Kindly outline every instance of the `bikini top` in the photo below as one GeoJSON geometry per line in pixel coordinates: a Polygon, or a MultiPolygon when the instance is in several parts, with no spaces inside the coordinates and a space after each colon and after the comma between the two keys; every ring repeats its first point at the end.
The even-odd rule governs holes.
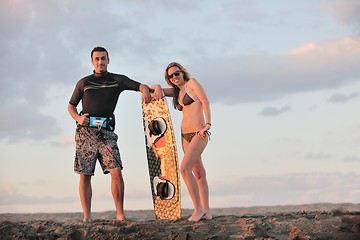
{"type": "Polygon", "coordinates": [[[186,106],[192,104],[195,100],[187,93],[185,93],[185,94],[182,101],[184,106],[186,106]]]}
{"type": "Polygon", "coordinates": [[[184,106],[187,106],[193,103],[194,101],[195,103],[196,96],[192,96],[188,93],[187,92],[186,90],[187,84],[185,84],[185,93],[183,98],[181,102],[179,100],[179,104],[178,109],[181,111],[184,106]]]}

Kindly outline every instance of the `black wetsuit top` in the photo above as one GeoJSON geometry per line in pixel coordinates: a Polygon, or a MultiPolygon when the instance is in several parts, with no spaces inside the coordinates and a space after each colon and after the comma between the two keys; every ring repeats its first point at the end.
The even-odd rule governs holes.
{"type": "Polygon", "coordinates": [[[95,73],[85,77],[78,81],[71,98],[69,102],[72,105],[76,107],[82,99],[82,113],[89,113],[90,116],[109,117],[113,115],[119,96],[122,91],[127,90],[139,91],[140,83],[131,79],[124,75],[116,74],[107,72],[100,74],[95,73]]]}

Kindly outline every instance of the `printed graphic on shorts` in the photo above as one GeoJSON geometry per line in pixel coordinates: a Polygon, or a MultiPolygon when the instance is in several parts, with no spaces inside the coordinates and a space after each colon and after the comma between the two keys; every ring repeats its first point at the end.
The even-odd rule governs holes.
{"type": "Polygon", "coordinates": [[[76,146],[76,151],[74,165],[74,171],[78,173],[89,175],[94,175],[96,163],[97,159],[98,159],[103,171],[105,174],[109,172],[109,170],[118,168],[122,169],[122,165],[119,148],[118,149],[117,142],[118,136],[113,132],[105,130],[99,130],[94,128],[84,127],[77,127],[75,136],[76,146]]]}

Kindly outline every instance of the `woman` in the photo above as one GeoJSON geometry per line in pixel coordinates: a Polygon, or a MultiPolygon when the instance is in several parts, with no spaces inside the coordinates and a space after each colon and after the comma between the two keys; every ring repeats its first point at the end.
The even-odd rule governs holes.
{"type": "Polygon", "coordinates": [[[174,108],[182,111],[183,115],[181,126],[182,138],[182,145],[184,153],[184,157],[180,166],[180,171],[188,190],[194,206],[194,211],[188,221],[198,221],[202,219],[212,219],[209,206],[209,193],[208,184],[206,178],[206,172],[202,160],[201,155],[207,145],[210,134],[211,118],[210,104],[206,94],[202,86],[196,79],[192,78],[185,68],[178,63],[174,62],[168,65],[165,71],[165,79],[172,88],[167,88],[163,89],[166,96],[172,96],[174,108]]]}

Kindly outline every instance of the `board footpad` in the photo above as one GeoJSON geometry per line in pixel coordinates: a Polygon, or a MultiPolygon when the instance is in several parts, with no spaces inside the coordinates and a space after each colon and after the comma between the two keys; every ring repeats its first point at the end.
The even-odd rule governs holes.
{"type": "Polygon", "coordinates": [[[160,197],[163,200],[167,200],[172,199],[175,195],[175,187],[170,181],[165,179],[161,177],[155,176],[153,182],[153,187],[155,191],[155,195],[160,197]]]}

